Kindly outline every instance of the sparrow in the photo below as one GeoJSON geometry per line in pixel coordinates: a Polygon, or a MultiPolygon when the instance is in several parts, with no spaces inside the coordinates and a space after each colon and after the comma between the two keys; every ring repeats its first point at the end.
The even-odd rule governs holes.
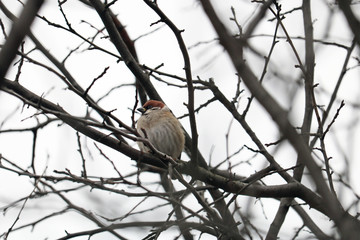
{"type": "MultiPolygon", "coordinates": [[[[179,159],[184,148],[185,141],[184,132],[180,123],[167,106],[163,102],[155,100],[149,100],[141,107],[136,110],[142,113],[141,117],[137,120],[137,131],[143,138],[147,138],[152,145],[159,151],[173,158],[174,160],[179,159]]],[[[138,145],[141,151],[146,152],[152,152],[143,142],[137,142],[138,145]]]]}

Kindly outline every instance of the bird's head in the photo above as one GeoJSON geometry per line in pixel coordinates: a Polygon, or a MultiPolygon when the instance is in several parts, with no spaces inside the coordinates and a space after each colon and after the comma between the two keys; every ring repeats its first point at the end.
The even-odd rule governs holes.
{"type": "Polygon", "coordinates": [[[168,108],[163,102],[155,100],[149,100],[141,107],[137,109],[140,112],[144,115],[148,114],[152,112],[163,110],[169,110],[168,108]]]}

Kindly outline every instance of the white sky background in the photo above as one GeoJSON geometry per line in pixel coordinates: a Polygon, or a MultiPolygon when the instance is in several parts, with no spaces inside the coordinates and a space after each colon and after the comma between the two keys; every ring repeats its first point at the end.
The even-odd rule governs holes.
{"type": "MultiPolygon", "coordinates": [[[[359,125],[355,120],[360,116],[354,105],[359,105],[359,72],[356,68],[347,73],[339,92],[338,99],[344,99],[346,104],[336,122],[337,130],[330,133],[342,146],[342,153],[336,146],[337,142],[330,138],[327,142],[327,150],[337,171],[342,172],[344,156],[351,162],[350,183],[359,194],[360,187],[353,183],[358,181],[357,171],[360,167],[357,148],[359,144],[359,125]]],[[[50,174],[55,169],[62,171],[67,168],[78,175],[81,170],[81,160],[77,151],[76,133],[65,125],[59,126],[56,122],[38,133],[36,160],[38,172],[45,171],[50,174]]],[[[114,86],[125,83],[131,83],[135,80],[122,62],[116,64],[116,59],[95,51],[81,52],[82,48],[67,60],[66,67],[85,89],[107,66],[111,66],[106,75],[88,93],[96,100],[114,86]]],[[[236,80],[235,72],[222,48],[213,42],[189,49],[194,79],[198,76],[203,80],[213,77],[216,83],[229,99],[235,94],[236,80]]],[[[213,166],[227,157],[225,136],[232,116],[219,104],[214,102],[197,115],[199,138],[199,147],[206,160],[211,155],[213,166]]],[[[159,31],[138,40],[135,45],[141,63],[152,68],[164,63],[163,71],[184,77],[182,57],[174,36],[164,25],[159,31]]],[[[180,29],[185,29],[183,35],[187,46],[214,39],[215,35],[198,2],[189,0],[158,0],[159,6],[180,29]]],[[[27,62],[23,67],[20,82],[38,95],[45,94],[45,98],[61,105],[67,111],[79,116],[84,116],[86,107],[80,99],[64,87],[54,75],[27,62]]],[[[276,46],[269,69],[280,69],[280,77],[273,75],[270,70],[265,80],[266,87],[285,108],[289,108],[289,93],[296,85],[294,80],[299,79],[300,71],[294,67],[296,59],[287,42],[281,39],[276,46]]],[[[315,81],[326,93],[319,93],[317,101],[321,105],[327,104],[341,70],[346,51],[337,47],[316,44],[316,58],[315,81]]],[[[110,8],[117,14],[133,39],[162,25],[149,26],[158,20],[157,15],[140,0],[120,0],[110,8]]],[[[72,232],[95,227],[79,215],[74,214],[54,218],[46,223],[37,225],[32,234],[30,228],[10,234],[9,239],[55,239],[64,235],[64,229],[72,232]]],[[[62,60],[68,52],[83,41],[64,31],[49,26],[38,18],[32,29],[35,35],[58,60],[62,60]]],[[[118,216],[125,213],[139,201],[102,193],[90,194],[85,191],[84,196],[74,196],[80,206],[93,206],[95,212],[108,216],[118,216]]],[[[26,168],[30,165],[32,137],[30,133],[12,134],[0,134],[0,154],[26,168]]],[[[20,128],[35,125],[33,109],[24,107],[14,98],[1,91],[0,96],[0,123],[17,107],[21,107],[1,129],[20,128]]],[[[0,170],[0,207],[20,198],[29,195],[33,188],[28,179],[0,170]]],[[[76,1],[69,0],[63,7],[73,28],[85,35],[90,36],[96,32],[85,23],[80,23],[81,19],[85,19],[98,28],[102,26],[99,16],[91,9],[76,1]]],[[[131,112],[129,108],[133,108],[135,90],[131,87],[124,87],[114,92],[99,105],[108,110],[118,109],[113,113],[126,123],[131,124],[131,112]]],[[[255,103],[246,119],[263,143],[278,141],[278,132],[268,115],[255,103]]],[[[235,34],[236,26],[228,19],[231,15],[230,6],[234,6],[239,22],[245,29],[256,5],[248,1],[214,1],[218,13],[235,34]]],[[[187,101],[187,90],[170,87],[162,83],[153,82],[167,104],[177,116],[183,115],[187,110],[183,103],[187,101]]],[[[114,175],[108,162],[98,156],[92,140],[81,139],[95,155],[88,155],[88,171],[94,175],[109,176],[114,175]]],[[[341,13],[336,11],[333,25],[326,41],[350,45],[351,39],[347,25],[341,13]]],[[[325,1],[313,1],[314,38],[322,38],[329,19],[325,1]]],[[[28,201],[27,206],[30,210],[24,211],[18,225],[31,221],[33,214],[49,212],[64,206],[46,199],[39,201],[28,201]]],[[[256,223],[263,225],[266,232],[278,207],[278,202],[271,200],[263,200],[266,220],[259,202],[251,203],[258,213],[256,223]]],[[[238,124],[234,121],[229,138],[229,153],[233,153],[245,144],[250,147],[257,148],[238,124]]],[[[283,21],[291,37],[303,36],[302,13],[298,11],[287,16],[283,21]]],[[[51,21],[66,26],[55,1],[47,1],[39,13],[51,21]]],[[[275,156],[284,168],[293,166],[296,156],[285,143],[279,149],[269,148],[269,152],[278,151],[275,156]]],[[[290,117],[298,127],[302,122],[303,100],[302,93],[297,93],[290,117]]],[[[242,164],[235,171],[241,175],[248,176],[265,165],[263,158],[259,155],[250,165],[242,164]]],[[[103,150],[126,172],[135,163],[120,154],[100,145],[103,150]]],[[[265,56],[271,43],[271,36],[251,39],[251,44],[265,56]]],[[[19,208],[14,208],[1,217],[0,232],[5,232],[16,218],[19,208]]],[[[247,61],[258,77],[262,72],[264,60],[246,51],[247,61]]],[[[275,23],[262,21],[255,34],[273,34],[275,23]]],[[[203,103],[213,95],[208,91],[196,92],[196,107],[203,103]]],[[[281,236],[285,239],[294,232],[291,220],[283,225],[281,236]]],[[[301,5],[301,1],[281,1],[283,12],[301,5]]],[[[254,156],[252,152],[244,150],[234,159],[236,163],[254,156]]],[[[324,216],[312,211],[312,215],[328,229],[332,226],[324,216]]],[[[20,4],[14,0],[3,1],[17,16],[20,4]]],[[[107,39],[97,39],[98,44],[116,54],[115,49],[107,39]]],[[[304,41],[293,40],[303,61],[304,58],[304,41]]],[[[279,177],[269,177],[264,180],[269,184],[284,183],[279,177]]],[[[248,94],[247,89],[240,101],[240,109],[246,105],[248,94]]],[[[17,65],[8,73],[7,78],[13,79],[17,69],[17,65]]],[[[133,232],[133,237],[144,237],[149,230],[145,228],[144,233],[133,232]]],[[[188,118],[182,118],[181,122],[190,133],[188,118]]],[[[8,33],[10,28],[6,17],[0,14],[8,33]]],[[[32,42],[28,38],[25,50],[33,49],[32,42]]],[[[331,119],[340,103],[336,102],[330,115],[331,119]]],[[[290,213],[288,217],[298,221],[296,214],[290,213]]],[[[43,59],[40,53],[34,53],[33,58],[43,59]]],[[[104,235],[95,236],[90,239],[104,239],[104,235]]],[[[356,66],[356,61],[351,59],[349,66],[356,66]]],[[[161,240],[173,235],[168,231],[169,236],[161,235],[161,240]]],[[[153,175],[143,175],[144,181],[153,175]]],[[[350,197],[352,193],[346,193],[345,198],[350,197]]],[[[164,221],[168,212],[164,209],[164,221]]],[[[358,48],[353,51],[358,55],[358,48]]],[[[278,35],[284,36],[281,30],[278,35]]]]}

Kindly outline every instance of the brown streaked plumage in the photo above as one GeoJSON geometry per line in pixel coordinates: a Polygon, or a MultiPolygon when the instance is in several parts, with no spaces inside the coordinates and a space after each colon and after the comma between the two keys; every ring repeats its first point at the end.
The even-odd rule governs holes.
{"type": "MultiPolygon", "coordinates": [[[[137,126],[137,130],[141,136],[147,138],[157,150],[166,154],[170,156],[175,159],[179,158],[184,147],[185,139],[183,130],[180,123],[170,110],[163,102],[154,100],[149,100],[142,107],[137,109],[143,115],[138,119],[137,126]]],[[[137,142],[141,151],[149,152],[149,148],[141,142],[137,142]]]]}

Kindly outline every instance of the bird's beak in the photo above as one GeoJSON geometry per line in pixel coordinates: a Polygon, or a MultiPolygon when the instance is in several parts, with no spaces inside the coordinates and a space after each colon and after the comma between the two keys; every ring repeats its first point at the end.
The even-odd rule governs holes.
{"type": "Polygon", "coordinates": [[[137,107],[137,111],[141,112],[143,115],[146,111],[146,108],[142,107],[138,108],[137,107]]]}

